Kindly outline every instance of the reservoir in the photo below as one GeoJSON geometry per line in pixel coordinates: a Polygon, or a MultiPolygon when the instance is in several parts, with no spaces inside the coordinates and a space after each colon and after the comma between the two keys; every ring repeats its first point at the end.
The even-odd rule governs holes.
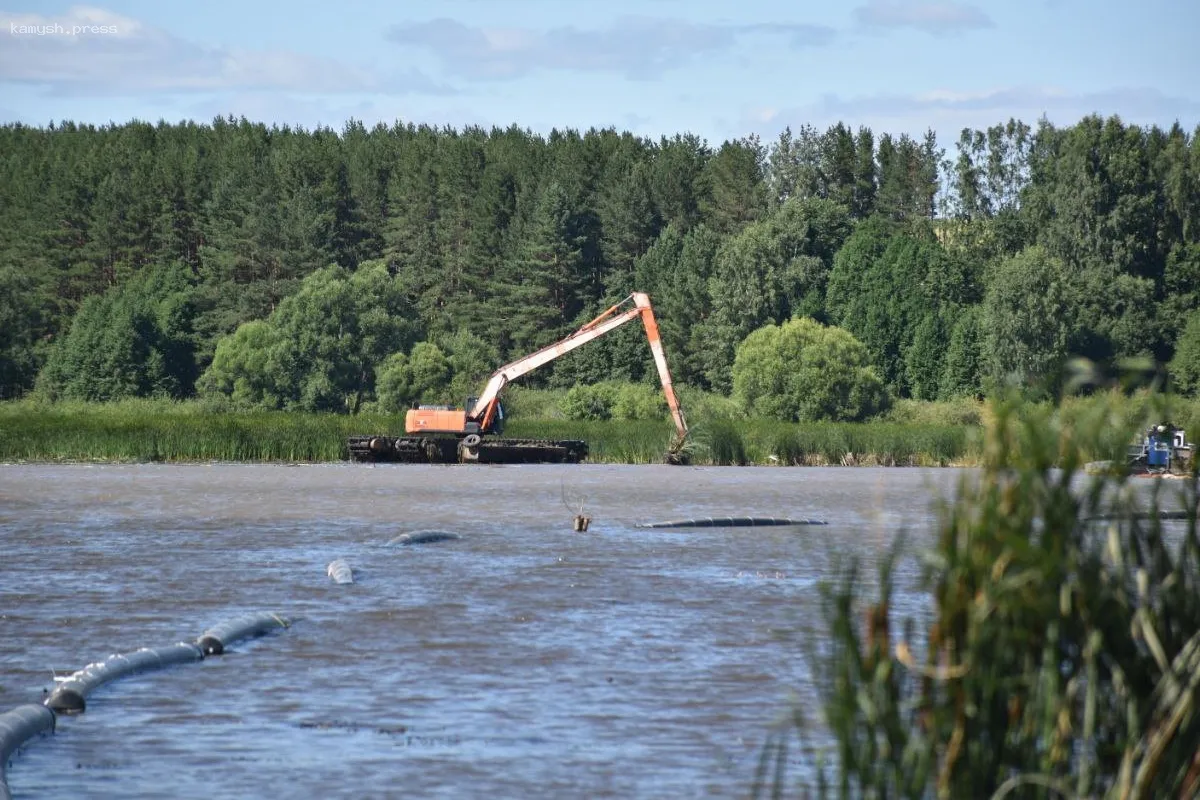
{"type": "MultiPolygon", "coordinates": [[[[746,797],[764,739],[798,701],[817,717],[807,653],[827,640],[818,587],[854,556],[864,565],[864,602],[874,592],[874,565],[901,530],[914,548],[930,543],[937,496],[951,492],[965,471],[942,469],[503,465],[0,465],[0,712],[41,698],[59,677],[114,653],[196,639],[205,629],[248,611],[271,611],[295,620],[289,629],[234,646],[225,655],[120,680],[95,690],[81,716],[60,717],[57,735],[33,741],[8,768],[9,785],[17,798],[82,797],[746,797]],[[825,520],[821,526],[644,530],[638,524],[685,517],[786,517],[825,520]],[[461,537],[405,546],[387,544],[402,533],[442,530],[461,537]],[[353,567],[353,583],[334,583],[326,566],[338,558],[353,567]],[[572,517],[581,510],[593,519],[586,534],[572,531],[572,517]]],[[[915,591],[917,565],[911,558],[900,568],[895,609],[900,617],[926,614],[926,597],[915,591]]]]}

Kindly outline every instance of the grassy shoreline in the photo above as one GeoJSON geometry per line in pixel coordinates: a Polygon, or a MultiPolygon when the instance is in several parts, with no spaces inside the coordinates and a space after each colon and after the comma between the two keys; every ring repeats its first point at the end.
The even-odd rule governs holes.
{"type": "MultiPolygon", "coordinates": [[[[0,463],[180,462],[325,463],[347,461],[346,439],[355,434],[397,434],[403,430],[403,416],[371,413],[353,416],[291,412],[242,412],[214,410],[196,402],[146,401],[105,404],[40,404],[21,402],[0,404],[0,463]]],[[[689,443],[694,465],[962,466],[977,463],[979,426],[923,422],[788,423],[765,419],[717,417],[694,419],[689,443]]],[[[661,463],[672,434],[670,422],[654,420],[573,421],[549,418],[511,419],[504,435],[518,438],[583,439],[590,443],[590,463],[631,464],[661,463]]]]}

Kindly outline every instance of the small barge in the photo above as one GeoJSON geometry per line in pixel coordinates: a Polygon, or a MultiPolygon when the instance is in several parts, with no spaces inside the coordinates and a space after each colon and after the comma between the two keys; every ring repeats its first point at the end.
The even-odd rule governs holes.
{"type": "Polygon", "coordinates": [[[363,462],[424,463],[579,463],[588,457],[588,443],[580,440],[566,440],[562,441],[481,437],[476,433],[461,438],[437,436],[351,436],[348,443],[351,460],[363,462]]]}

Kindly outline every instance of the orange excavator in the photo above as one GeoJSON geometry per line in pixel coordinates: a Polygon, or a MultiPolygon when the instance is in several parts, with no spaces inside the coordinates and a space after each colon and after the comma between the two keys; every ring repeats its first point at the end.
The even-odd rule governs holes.
{"type": "Polygon", "coordinates": [[[666,455],[667,463],[685,463],[684,445],[688,429],[673,386],[650,299],[646,294],[635,292],[561,340],[503,366],[491,375],[480,396],[462,410],[441,406],[420,406],[406,412],[406,436],[398,438],[357,436],[350,438],[349,446],[351,457],[360,460],[418,461],[437,463],[483,461],[495,463],[528,462],[578,462],[587,456],[586,441],[552,441],[494,438],[502,429],[504,415],[499,395],[508,383],[635,319],[641,319],[677,433],[666,455]]]}

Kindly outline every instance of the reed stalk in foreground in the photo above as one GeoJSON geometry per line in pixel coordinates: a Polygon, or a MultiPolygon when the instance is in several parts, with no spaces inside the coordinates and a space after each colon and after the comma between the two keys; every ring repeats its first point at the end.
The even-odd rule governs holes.
{"type": "Polygon", "coordinates": [[[821,699],[822,727],[805,724],[819,711],[796,708],[765,745],[754,789],[756,796],[999,798],[1194,798],[1200,795],[1200,540],[1197,536],[1197,479],[1156,482],[1148,487],[1126,472],[1085,478],[1083,462],[1100,441],[1128,442],[1120,415],[1101,404],[1067,418],[1053,410],[1025,411],[1001,402],[986,437],[981,474],[964,477],[953,500],[945,502],[923,581],[934,602],[930,623],[898,630],[891,609],[894,552],[883,564],[876,601],[863,603],[853,567],[823,595],[832,645],[822,653],[810,653],[821,699]],[[823,740],[824,761],[801,754],[805,773],[788,775],[797,734],[809,753],[823,740]],[[1161,508],[1186,510],[1186,521],[1164,523],[1158,515],[1161,508]]]}

